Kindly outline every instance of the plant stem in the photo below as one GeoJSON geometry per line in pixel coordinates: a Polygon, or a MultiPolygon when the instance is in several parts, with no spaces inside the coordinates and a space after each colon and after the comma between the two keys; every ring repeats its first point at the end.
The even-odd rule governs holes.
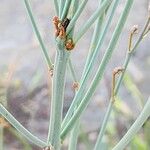
{"type": "Polygon", "coordinates": [[[64,3],[65,3],[64,0],[59,0],[59,18],[60,18],[63,11],[64,3]]]}
{"type": "Polygon", "coordinates": [[[71,133],[70,138],[69,146],[68,150],[76,150],[77,149],[77,145],[79,130],[80,124],[80,120],[78,120],[75,125],[71,133]]]}
{"type": "Polygon", "coordinates": [[[83,0],[81,4],[76,12],[71,20],[71,21],[68,26],[67,29],[67,34],[69,34],[72,30],[72,29],[74,26],[77,20],[81,14],[84,9],[84,8],[86,5],[88,1],[89,0],[83,0]]]}
{"type": "Polygon", "coordinates": [[[8,127],[9,132],[14,136],[22,143],[23,147],[24,150],[32,150],[31,146],[30,146],[24,138],[20,135],[18,133],[14,128],[10,127],[9,129],[8,127]]]}
{"type": "Polygon", "coordinates": [[[150,115],[150,98],[149,98],[142,111],[139,116],[127,132],[119,142],[112,150],[123,150],[129,143],[136,134],[140,129],[145,122],[148,118],[150,115]]]}
{"type": "Polygon", "coordinates": [[[0,124],[0,150],[3,150],[3,141],[4,143],[3,138],[3,128],[0,124]]]}
{"type": "MultiPolygon", "coordinates": [[[[102,45],[107,32],[111,22],[114,15],[114,13],[117,7],[119,0],[116,0],[114,3],[114,4],[111,10],[110,11],[110,16],[108,20],[104,26],[103,31],[102,29],[102,33],[98,41],[98,43],[95,40],[95,44],[97,43],[97,45],[95,49],[93,49],[92,58],[90,59],[89,57],[89,63],[86,69],[86,65],[85,68],[85,70],[82,75],[80,82],[80,89],[79,89],[77,94],[74,98],[72,103],[67,113],[63,122],[62,128],[64,127],[71,117],[75,106],[79,104],[82,99],[82,98],[85,94],[85,91],[86,83],[89,79],[91,71],[92,71],[93,65],[95,61],[97,56],[98,56],[98,52],[102,45]]],[[[98,37],[96,37],[92,40],[94,41],[94,39],[98,39],[98,37]]],[[[97,27],[98,26],[100,25],[98,21],[98,23],[97,27]]]]}
{"type": "Polygon", "coordinates": [[[52,99],[51,110],[50,124],[49,129],[48,137],[47,141],[49,145],[50,141],[55,150],[59,150],[60,148],[60,135],[61,125],[62,117],[63,101],[64,97],[65,81],[65,77],[67,62],[69,57],[69,53],[64,50],[64,44],[62,40],[60,40],[59,42],[58,40],[57,51],[54,67],[53,85],[52,99]]]}
{"type": "Polygon", "coordinates": [[[90,87],[85,95],[85,96],[82,100],[82,101],[70,120],[67,124],[63,129],[61,133],[61,137],[63,140],[69,131],[70,131],[74,124],[84,111],[88,104],[90,99],[93,95],[96,89],[96,88],[100,81],[102,77],[105,70],[106,66],[108,63],[111,57],[117,43],[119,38],[122,31],[127,18],[130,10],[133,3],[133,0],[128,0],[126,3],[126,5],[122,14],[119,20],[119,22],[114,32],[111,40],[105,53],[101,63],[96,74],[90,87]]]}
{"type": "Polygon", "coordinates": [[[52,62],[49,56],[46,48],[43,41],[38,28],[34,18],[30,4],[28,0],[24,0],[25,7],[29,16],[30,20],[32,24],[33,28],[38,40],[43,52],[45,58],[49,67],[50,70],[53,66],[52,63],[52,62]]]}
{"type": "MultiPolygon", "coordinates": [[[[98,41],[99,37],[100,37],[103,23],[104,19],[104,13],[103,16],[98,18],[98,19],[95,26],[94,31],[91,42],[90,47],[87,58],[86,57],[86,61],[83,72],[82,71],[82,76],[85,74],[85,70],[86,71],[90,61],[93,55],[94,50],[95,51],[98,41]]],[[[99,5],[101,5],[101,3],[105,0],[101,0],[99,5]]],[[[82,81],[82,77],[81,78],[82,81]]]]}
{"type": "Polygon", "coordinates": [[[103,143],[101,143],[104,133],[105,132],[107,123],[109,119],[109,115],[110,116],[113,104],[114,103],[110,102],[107,109],[103,122],[98,136],[94,149],[95,150],[99,150],[102,145],[101,144],[103,143]]]}
{"type": "Polygon", "coordinates": [[[71,59],[69,59],[68,63],[71,74],[74,81],[75,82],[79,81],[77,79],[77,78],[73,65],[71,59]]]}
{"type": "MultiPolygon", "coordinates": [[[[144,27],[144,28],[141,33],[135,45],[131,51],[129,53],[128,51],[123,65],[123,67],[124,71],[122,73],[117,82],[115,89],[115,95],[117,95],[121,84],[125,73],[129,63],[132,56],[132,55],[140,43],[143,38],[143,36],[148,26],[149,22],[149,18],[148,18],[144,27]]],[[[101,147],[102,141],[103,136],[106,129],[109,118],[112,110],[113,106],[112,100],[110,99],[109,105],[107,109],[106,114],[104,117],[103,123],[102,124],[101,129],[96,142],[95,149],[93,150],[97,150],[101,147]]]]}
{"type": "Polygon", "coordinates": [[[54,2],[55,9],[56,11],[56,15],[60,14],[59,13],[59,11],[58,0],[53,0],[54,2]]]}
{"type": "Polygon", "coordinates": [[[71,0],[66,0],[63,10],[61,16],[61,20],[65,19],[66,15],[67,16],[71,2],[71,0]]]}
{"type": "Polygon", "coordinates": [[[1,103],[0,105],[0,114],[4,117],[5,117],[8,122],[15,128],[17,128],[15,129],[19,131],[19,133],[20,133],[31,142],[36,145],[42,148],[46,146],[47,144],[32,134],[18,122],[5,108],[1,103]]]}
{"type": "Polygon", "coordinates": [[[82,37],[95,21],[97,18],[103,15],[105,11],[111,3],[113,1],[111,0],[104,0],[102,3],[95,12],[86,22],[75,37],[74,39],[74,43],[77,43],[81,37],[82,37]]]}

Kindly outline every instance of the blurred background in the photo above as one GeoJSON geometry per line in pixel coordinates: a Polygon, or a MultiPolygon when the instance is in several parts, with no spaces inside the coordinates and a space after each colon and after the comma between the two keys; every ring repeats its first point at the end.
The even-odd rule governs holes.
{"type": "MultiPolygon", "coordinates": [[[[44,140],[46,140],[48,129],[50,107],[51,87],[51,81],[46,63],[26,12],[23,1],[17,0],[0,0],[0,89],[1,97],[7,99],[7,106],[9,110],[15,117],[19,121],[34,134],[44,140]]],[[[115,144],[124,134],[139,114],[150,93],[150,39],[148,35],[139,46],[130,63],[125,78],[124,82],[121,87],[118,96],[121,100],[117,102],[115,109],[111,117],[104,140],[104,144],[109,142],[109,148],[115,145],[115,144]]],[[[140,30],[141,30],[147,18],[148,0],[144,0],[142,1],[135,1],[129,17],[123,31],[112,58],[105,72],[105,75],[93,97],[89,106],[82,118],[81,123],[78,148],[80,150],[91,150],[96,138],[108,104],[111,92],[111,81],[112,71],[114,67],[121,66],[124,60],[128,45],[128,38],[130,29],[134,24],[138,24],[140,30]]],[[[52,19],[55,14],[53,2],[46,0],[32,0],[31,3],[36,20],[49,54],[54,61],[55,53],[54,28],[52,23],[52,19]]],[[[94,28],[94,24],[77,45],[71,56],[77,74],[78,80],[81,77],[86,58],[89,48],[94,28]]],[[[22,150],[26,148],[28,149],[39,150],[24,139],[16,134],[15,130],[5,129],[4,150],[22,150]]],[[[150,150],[150,132],[150,123],[148,122],[133,140],[127,149],[138,150],[150,150]]],[[[94,76],[95,73],[113,32],[117,21],[124,7],[125,0],[121,0],[113,21],[105,39],[105,41],[96,61],[93,71],[94,76]]],[[[79,30],[80,26],[89,18],[97,7],[98,3],[98,0],[88,1],[86,8],[80,17],[75,32],[79,30]]],[[[64,108],[64,114],[66,113],[75,93],[72,88],[72,79],[68,69],[67,74],[64,108]]],[[[64,144],[64,150],[67,145],[68,141],[67,139],[64,144]]],[[[87,90],[89,85],[90,81],[87,85],[87,90]]],[[[135,40],[138,36],[136,34],[135,40]]],[[[93,77],[91,75],[91,81],[93,77]]]]}

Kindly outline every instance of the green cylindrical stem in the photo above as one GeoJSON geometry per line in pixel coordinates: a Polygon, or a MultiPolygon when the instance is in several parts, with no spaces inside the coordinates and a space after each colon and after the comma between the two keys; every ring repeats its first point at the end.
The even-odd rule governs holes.
{"type": "Polygon", "coordinates": [[[112,150],[121,150],[125,149],[125,148],[136,134],[140,129],[145,122],[148,118],[150,115],[150,98],[149,98],[142,111],[139,116],[127,132],[119,142],[112,150]]]}
{"type": "Polygon", "coordinates": [[[103,15],[105,11],[111,3],[113,1],[111,0],[104,0],[97,10],[95,12],[87,21],[83,26],[75,37],[74,40],[75,43],[77,43],[79,39],[83,36],[84,32],[85,34],[86,32],[96,20],[97,18],[103,15]]]}
{"type": "Polygon", "coordinates": [[[97,45],[96,50],[94,50],[94,52],[87,69],[86,70],[84,75],[82,75],[81,83],[80,84],[80,88],[71,105],[66,116],[65,117],[64,121],[63,122],[63,126],[61,127],[64,127],[70,118],[72,114],[73,108],[76,106],[74,105],[78,105],[82,99],[82,98],[84,94],[82,93],[85,93],[85,89],[86,85],[85,84],[89,79],[92,68],[92,66],[94,63],[97,56],[97,54],[102,45],[103,42],[106,35],[106,33],[109,27],[114,14],[116,8],[118,4],[119,0],[116,0],[113,6],[111,11],[110,12],[110,16],[108,20],[105,25],[104,29],[103,30],[100,38],[97,45]]]}
{"type": "Polygon", "coordinates": [[[49,129],[48,140],[48,144],[51,143],[55,150],[60,150],[60,137],[61,125],[62,119],[63,103],[64,97],[65,81],[65,77],[67,62],[69,57],[69,53],[68,53],[64,50],[63,41],[59,40],[61,41],[58,41],[57,51],[56,58],[54,66],[53,86],[52,96],[51,111],[50,125],[49,129]]]}
{"type": "Polygon", "coordinates": [[[38,29],[37,25],[35,21],[35,19],[33,15],[32,10],[30,5],[29,0],[24,0],[25,5],[26,9],[31,21],[33,28],[39,42],[43,52],[45,58],[50,69],[51,69],[53,65],[52,66],[52,62],[48,54],[48,52],[45,46],[40,33],[38,29]]]}
{"type": "Polygon", "coordinates": [[[90,99],[94,93],[96,89],[96,88],[100,81],[102,77],[105,70],[106,66],[108,63],[111,57],[117,43],[120,35],[122,31],[127,18],[133,2],[133,0],[128,0],[126,3],[126,5],[122,15],[121,14],[121,19],[120,17],[119,22],[114,32],[110,43],[108,47],[100,65],[96,74],[90,87],[82,101],[79,106],[75,113],[70,120],[66,126],[63,130],[61,134],[61,138],[64,139],[68,132],[70,131],[74,124],[84,111],[88,104],[90,99]]]}
{"type": "Polygon", "coordinates": [[[18,122],[5,108],[1,103],[0,105],[0,114],[4,117],[5,117],[8,122],[15,128],[17,128],[15,129],[19,131],[19,133],[20,133],[31,142],[36,145],[42,148],[46,146],[47,144],[32,134],[18,122]]]}
{"type": "Polygon", "coordinates": [[[78,9],[74,15],[68,27],[67,28],[67,34],[69,34],[72,30],[72,29],[74,26],[77,20],[81,14],[84,9],[84,8],[86,5],[88,1],[89,0],[83,0],[81,4],[80,4],[78,9]]]}
{"type": "Polygon", "coordinates": [[[0,123],[0,150],[3,150],[3,141],[4,143],[3,138],[3,128],[0,123]]]}

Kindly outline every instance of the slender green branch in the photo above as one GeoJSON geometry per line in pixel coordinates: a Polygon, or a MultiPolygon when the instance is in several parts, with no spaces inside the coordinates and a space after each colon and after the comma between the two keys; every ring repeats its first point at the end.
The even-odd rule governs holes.
{"type": "Polygon", "coordinates": [[[43,41],[38,28],[33,15],[32,10],[30,5],[29,0],[24,0],[25,7],[29,16],[30,19],[35,33],[39,42],[41,47],[44,54],[44,56],[46,60],[49,67],[50,70],[53,66],[52,63],[52,61],[51,61],[46,48],[43,41]]]}
{"type": "Polygon", "coordinates": [[[58,0],[53,0],[54,2],[55,9],[56,11],[56,15],[60,14],[59,13],[59,11],[58,0]]]}
{"type": "Polygon", "coordinates": [[[20,133],[31,142],[36,145],[42,148],[46,146],[46,143],[41,140],[32,134],[18,122],[5,108],[1,103],[0,106],[0,114],[4,117],[5,117],[8,122],[15,128],[17,128],[15,129],[19,131],[19,133],[20,133]]]}
{"type": "MultiPolygon", "coordinates": [[[[102,25],[103,25],[104,17],[105,14],[103,14],[103,16],[98,18],[98,19],[95,26],[94,31],[91,42],[87,58],[86,57],[86,61],[83,72],[82,71],[82,76],[85,74],[85,70],[86,71],[90,61],[92,57],[95,50],[96,50],[96,45],[97,47],[98,40],[101,35],[102,25]]],[[[101,5],[101,3],[105,0],[101,0],[99,5],[101,5]]],[[[82,81],[82,77],[81,78],[82,81]]]]}
{"type": "Polygon", "coordinates": [[[68,63],[70,71],[72,75],[72,77],[75,83],[76,82],[78,81],[77,78],[74,67],[73,66],[71,59],[69,59],[68,63]]]}
{"type": "Polygon", "coordinates": [[[95,12],[88,20],[80,30],[77,35],[76,35],[74,39],[74,43],[77,43],[78,41],[84,34],[91,26],[96,20],[98,17],[102,16],[110,4],[111,4],[112,0],[104,0],[102,3],[95,12]]]}
{"type": "Polygon", "coordinates": [[[71,117],[72,113],[74,109],[74,106],[75,108],[77,104],[81,102],[82,98],[85,94],[85,90],[86,84],[85,84],[89,79],[91,71],[92,71],[93,65],[95,61],[98,54],[98,52],[102,45],[107,32],[111,22],[114,15],[114,13],[117,7],[119,0],[116,0],[114,3],[114,4],[111,10],[110,11],[110,18],[109,16],[108,20],[104,26],[102,33],[95,50],[94,49],[93,55],[91,59],[89,64],[88,65],[88,69],[87,67],[84,73],[84,75],[82,75],[80,86],[80,88],[71,105],[67,113],[63,122],[63,126],[61,127],[64,127],[71,117]]]}
{"type": "Polygon", "coordinates": [[[71,2],[71,0],[66,0],[63,10],[61,16],[61,20],[65,19],[66,15],[67,16],[71,2]]]}
{"type": "MultiPolygon", "coordinates": [[[[145,24],[144,28],[141,33],[135,45],[131,50],[132,51],[128,52],[127,53],[123,66],[124,71],[122,73],[117,82],[114,93],[116,96],[118,92],[123,79],[125,73],[129,63],[132,55],[136,49],[137,47],[140,43],[143,38],[145,31],[147,28],[149,24],[149,18],[148,18],[145,24]]],[[[101,147],[102,141],[103,136],[106,129],[107,124],[112,110],[113,106],[112,100],[110,100],[109,107],[108,105],[107,111],[102,124],[101,129],[96,142],[95,149],[93,150],[97,150],[101,147]]]]}
{"type": "Polygon", "coordinates": [[[3,128],[0,123],[0,149],[3,150],[3,141],[4,143],[3,136],[3,128]]]}
{"type": "Polygon", "coordinates": [[[64,97],[65,81],[65,75],[67,63],[69,57],[69,53],[67,53],[64,49],[64,45],[62,40],[60,40],[59,42],[58,40],[57,51],[56,58],[54,66],[53,86],[52,100],[51,109],[50,125],[49,128],[48,138],[47,140],[48,144],[51,143],[55,150],[59,150],[60,148],[60,135],[61,125],[62,117],[63,101],[64,97]]]}
{"type": "Polygon", "coordinates": [[[69,146],[68,150],[76,150],[77,148],[77,144],[79,132],[80,125],[80,121],[78,120],[75,125],[71,133],[70,138],[69,146]]]}
{"type": "Polygon", "coordinates": [[[140,129],[145,122],[148,118],[150,115],[150,98],[149,98],[142,111],[139,116],[127,132],[119,142],[112,150],[121,150],[125,149],[125,148],[136,134],[140,129]]]}
{"type": "Polygon", "coordinates": [[[61,17],[63,10],[63,9],[65,2],[64,1],[66,0],[59,0],[59,19],[61,17]]]}
{"type": "Polygon", "coordinates": [[[74,26],[77,20],[81,14],[84,9],[84,8],[86,5],[88,1],[89,0],[83,0],[78,9],[74,15],[74,17],[72,18],[70,23],[68,27],[67,28],[67,34],[69,34],[72,30],[72,29],[74,26]]]}
{"type": "Polygon", "coordinates": [[[10,127],[9,129],[8,127],[9,132],[19,140],[23,146],[23,149],[26,150],[32,150],[31,145],[30,147],[30,143],[29,145],[26,140],[19,134],[18,133],[14,128],[10,127]]]}
{"type": "MultiPolygon", "coordinates": [[[[91,70],[92,72],[93,65],[95,61],[97,56],[98,56],[98,53],[100,49],[101,48],[104,41],[105,35],[106,37],[106,32],[107,32],[111,22],[113,18],[114,14],[119,2],[119,0],[116,0],[113,5],[111,9],[109,18],[104,27],[100,36],[100,38],[98,38],[98,34],[93,38],[98,39],[99,39],[98,42],[91,55],[87,61],[85,66],[85,70],[82,75],[81,82],[82,80],[81,87],[89,78],[91,70]]],[[[82,89],[84,89],[83,86],[82,89]]]]}
{"type": "Polygon", "coordinates": [[[117,43],[119,38],[122,31],[127,18],[130,10],[133,3],[133,0],[128,0],[126,3],[126,5],[117,25],[117,26],[114,32],[111,40],[105,53],[101,63],[96,74],[90,87],[85,95],[85,96],[80,104],[78,108],[75,112],[70,120],[67,124],[63,129],[61,133],[61,137],[63,140],[69,131],[70,131],[74,124],[84,111],[88,104],[90,99],[93,95],[96,89],[96,88],[100,81],[102,77],[105,70],[106,66],[108,63],[111,57],[117,43]]]}

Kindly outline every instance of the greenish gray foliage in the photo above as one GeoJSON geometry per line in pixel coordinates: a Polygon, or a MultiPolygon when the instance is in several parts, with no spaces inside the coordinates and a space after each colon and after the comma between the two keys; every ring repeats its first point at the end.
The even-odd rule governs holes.
{"type": "MultiPolygon", "coordinates": [[[[98,8],[95,11],[84,24],[80,29],[78,26],[78,32],[74,34],[74,28],[76,27],[76,23],[87,4],[88,0],[54,0],[54,4],[56,12],[56,14],[60,20],[57,30],[59,34],[56,38],[55,36],[56,44],[56,54],[54,66],[41,36],[30,5],[29,0],[23,0],[26,9],[28,14],[35,33],[39,42],[45,58],[49,68],[53,73],[52,82],[53,80],[52,91],[52,95],[51,112],[47,141],[41,140],[30,132],[19,123],[6,109],[2,103],[0,105],[0,114],[7,119],[10,124],[21,134],[34,144],[42,148],[46,147],[53,148],[56,150],[60,150],[62,146],[61,142],[63,142],[66,136],[70,134],[69,150],[75,150],[77,147],[77,142],[79,134],[80,119],[82,115],[85,111],[92,97],[104,74],[106,67],[110,60],[114,52],[120,36],[122,32],[133,4],[134,0],[127,0],[116,27],[103,57],[100,63],[96,73],[87,91],[86,86],[90,76],[92,73],[92,69],[95,62],[97,56],[102,46],[108,30],[110,26],[119,3],[119,0],[100,0],[98,8]],[[78,81],[73,65],[71,61],[71,51],[67,51],[66,45],[67,41],[71,39],[73,42],[73,44],[77,44],[80,39],[95,22],[96,22],[95,28],[92,39],[89,52],[81,79],[78,81]],[[76,92],[71,105],[64,119],[62,118],[63,114],[63,105],[65,88],[66,76],[67,65],[68,65],[74,81],[76,83],[78,82],[80,86],[76,92]],[[69,16],[70,22],[67,28],[63,37],[60,36],[62,21],[67,18],[69,16]]],[[[150,98],[145,105],[141,113],[137,119],[125,135],[117,144],[112,150],[123,150],[131,140],[147,119],[150,115],[150,98]]],[[[148,27],[150,23],[150,17],[149,15],[143,30],[133,48],[127,51],[127,54],[123,66],[124,71],[123,71],[116,84],[114,92],[116,96],[122,82],[123,77],[129,63],[132,55],[142,40],[149,31],[148,27]]],[[[112,101],[112,97],[108,106],[106,114],[103,122],[95,145],[93,150],[105,149],[106,145],[102,142],[105,132],[108,121],[113,108],[114,102],[112,101]]],[[[0,135],[2,140],[3,134],[1,128],[0,129],[0,135]]],[[[1,148],[3,143],[1,142],[1,148]]]]}

